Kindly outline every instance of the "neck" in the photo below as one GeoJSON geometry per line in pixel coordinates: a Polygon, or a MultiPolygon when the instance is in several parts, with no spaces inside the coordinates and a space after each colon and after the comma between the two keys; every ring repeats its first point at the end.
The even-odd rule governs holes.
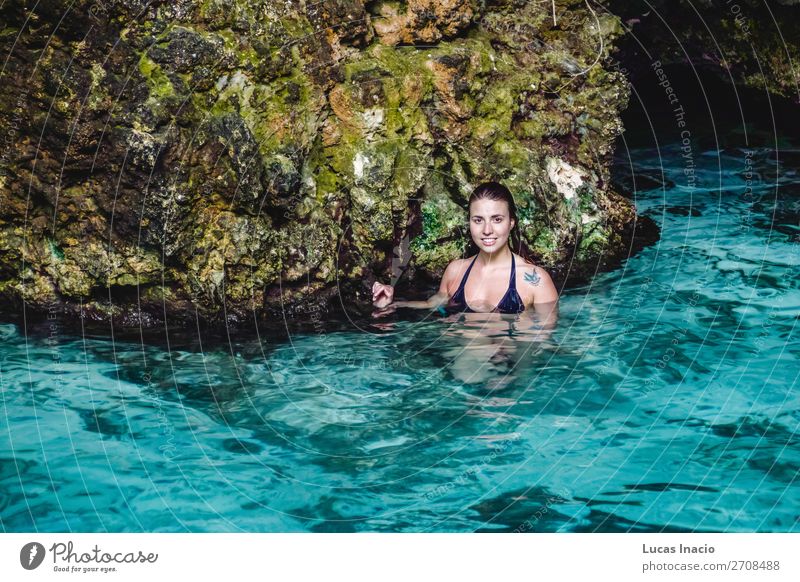
{"type": "Polygon", "coordinates": [[[512,253],[507,243],[502,249],[498,249],[496,252],[488,253],[479,248],[478,259],[483,265],[494,265],[506,263],[510,261],[512,253]]]}

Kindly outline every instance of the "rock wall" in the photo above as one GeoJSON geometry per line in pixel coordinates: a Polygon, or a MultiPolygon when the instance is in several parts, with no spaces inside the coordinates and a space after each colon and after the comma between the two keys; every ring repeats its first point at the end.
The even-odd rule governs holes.
{"type": "Polygon", "coordinates": [[[474,185],[489,178],[505,181],[517,197],[524,237],[540,262],[560,278],[594,272],[598,262],[624,251],[635,216],[632,206],[609,187],[609,163],[629,89],[622,75],[602,64],[622,31],[618,18],[571,0],[552,2],[453,0],[368,1],[224,0],[123,1],[45,0],[2,4],[0,42],[6,63],[0,74],[0,131],[4,137],[0,167],[0,294],[10,308],[67,313],[137,325],[168,318],[230,323],[314,309],[341,294],[346,301],[369,300],[365,291],[374,278],[389,281],[410,258],[409,280],[437,278],[448,261],[465,252],[467,198],[474,185]]]}

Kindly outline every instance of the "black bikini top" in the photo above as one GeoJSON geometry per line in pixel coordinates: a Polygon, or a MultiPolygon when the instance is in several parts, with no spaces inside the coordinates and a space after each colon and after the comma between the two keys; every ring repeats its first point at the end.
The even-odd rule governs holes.
{"type": "MultiPolygon", "coordinates": [[[[512,262],[509,286],[505,294],[492,312],[510,314],[516,314],[525,310],[524,304],[516,289],[516,278],[515,259],[512,253],[512,262]]],[[[475,257],[465,273],[458,289],[450,300],[447,307],[455,311],[474,312],[466,303],[465,294],[465,286],[471,270],[478,256],[477,253],[475,257]]]]}

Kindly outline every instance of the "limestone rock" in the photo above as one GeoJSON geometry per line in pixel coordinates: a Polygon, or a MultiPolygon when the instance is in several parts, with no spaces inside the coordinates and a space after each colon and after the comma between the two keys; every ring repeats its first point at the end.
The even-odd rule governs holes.
{"type": "Polygon", "coordinates": [[[340,296],[369,304],[362,282],[376,278],[388,280],[410,256],[409,280],[437,278],[446,264],[464,251],[467,195],[476,184],[489,179],[505,181],[517,197],[523,236],[546,269],[592,273],[599,258],[625,249],[622,233],[636,218],[630,204],[609,189],[609,163],[629,91],[624,77],[603,65],[621,31],[617,18],[604,13],[597,18],[581,3],[558,0],[559,23],[553,26],[550,3],[456,0],[294,2],[290,0],[195,0],[112,2],[52,0],[45,3],[7,2],[0,7],[0,39],[8,59],[0,85],[0,132],[4,137],[0,162],[0,293],[13,310],[23,301],[40,313],[51,309],[99,320],[114,318],[130,324],[155,324],[164,312],[171,321],[239,322],[297,312],[340,296]]]}

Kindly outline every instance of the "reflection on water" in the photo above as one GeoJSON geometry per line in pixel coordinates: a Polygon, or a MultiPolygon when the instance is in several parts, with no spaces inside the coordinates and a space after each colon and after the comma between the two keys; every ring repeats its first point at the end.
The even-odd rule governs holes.
{"type": "MultiPolygon", "coordinates": [[[[662,224],[663,238],[618,268],[563,296],[557,313],[474,314],[364,322],[352,330],[170,349],[58,334],[26,337],[15,325],[1,325],[0,518],[5,531],[791,531],[797,528],[800,403],[797,388],[800,353],[795,331],[800,309],[797,196],[800,182],[791,167],[779,172],[780,189],[765,181],[745,197],[741,152],[704,156],[696,170],[698,189],[687,190],[677,148],[636,152],[635,173],[655,174],[666,160],[667,188],[638,193],[637,207],[662,224]]],[[[763,175],[775,164],[767,150],[752,153],[751,165],[763,175]]]]}

